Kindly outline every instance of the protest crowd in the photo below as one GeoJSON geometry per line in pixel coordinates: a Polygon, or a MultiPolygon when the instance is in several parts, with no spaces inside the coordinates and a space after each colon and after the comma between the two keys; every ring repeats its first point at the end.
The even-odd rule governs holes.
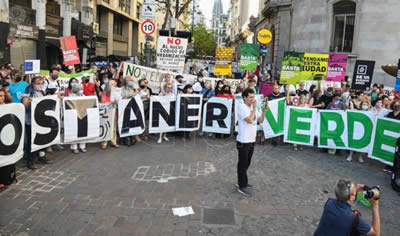
{"type": "MultiPolygon", "coordinates": [[[[240,94],[246,88],[252,89],[256,94],[260,94],[259,89],[264,82],[273,83],[272,92],[263,98],[263,105],[268,106],[266,102],[285,97],[287,106],[294,106],[306,108],[316,108],[320,110],[352,110],[371,111],[377,116],[383,116],[394,119],[400,119],[400,98],[390,91],[385,91],[384,85],[374,84],[369,91],[352,91],[348,83],[342,82],[340,87],[333,87],[319,88],[315,85],[311,85],[307,90],[305,82],[301,82],[297,89],[292,85],[280,85],[278,80],[271,80],[271,76],[267,73],[263,78],[258,78],[255,73],[246,73],[233,89],[226,79],[220,79],[213,83],[208,78],[207,67],[196,72],[196,79],[188,84],[184,76],[165,73],[159,84],[159,90],[148,87],[149,81],[144,77],[137,80],[130,76],[124,76],[120,65],[111,63],[106,67],[94,67],[90,78],[89,74],[83,74],[80,80],[74,77],[69,78],[67,87],[63,89],[57,79],[60,72],[64,73],[61,65],[54,65],[50,70],[48,76],[37,75],[31,76],[24,75],[10,64],[1,67],[0,100],[0,105],[11,103],[23,103],[26,112],[25,127],[24,157],[28,168],[35,169],[35,161],[46,164],[52,163],[45,154],[57,149],[65,148],[59,144],[35,152],[31,152],[31,103],[33,98],[56,95],[61,99],[69,97],[96,96],[100,104],[117,104],[119,99],[128,99],[139,95],[143,102],[145,118],[148,122],[149,116],[149,101],[152,96],[175,96],[179,94],[202,94],[203,104],[213,97],[230,99],[234,102],[235,98],[234,94],[240,94]],[[120,87],[118,98],[112,98],[112,90],[120,87]]],[[[149,133],[146,131],[139,135],[124,137],[120,137],[115,125],[110,142],[112,147],[118,148],[122,145],[131,145],[148,139],[149,133]]],[[[86,142],[72,143],[69,147],[74,154],[87,153],[86,142]]],[[[363,154],[352,151],[346,152],[346,161],[352,161],[355,157],[360,162],[364,162],[363,154]]],[[[167,133],[160,133],[156,143],[169,142],[167,133]]],[[[275,146],[284,144],[281,137],[271,138],[271,144],[275,146]]],[[[266,142],[262,130],[258,130],[258,141],[262,143],[266,142]]],[[[185,138],[195,135],[188,131],[178,132],[185,138]]],[[[302,145],[293,144],[291,148],[296,151],[304,150],[302,145]]],[[[341,150],[329,149],[320,149],[331,154],[337,153],[341,150]]],[[[104,140],[100,145],[101,149],[106,149],[109,142],[104,140]]],[[[231,134],[215,134],[217,138],[226,138],[231,134]]],[[[75,75],[74,68],[69,66],[67,74],[75,75]]],[[[390,172],[390,165],[384,170],[390,172]]],[[[198,135],[205,135],[201,130],[198,135]]],[[[208,136],[214,136],[210,132],[208,136]]]]}

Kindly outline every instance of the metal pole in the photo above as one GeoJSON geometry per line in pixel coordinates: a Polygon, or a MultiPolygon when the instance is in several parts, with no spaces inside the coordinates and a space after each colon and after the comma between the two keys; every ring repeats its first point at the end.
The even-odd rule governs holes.
{"type": "Polygon", "coordinates": [[[145,65],[148,67],[152,66],[150,64],[151,56],[150,43],[149,36],[146,36],[145,51],[145,65]]]}

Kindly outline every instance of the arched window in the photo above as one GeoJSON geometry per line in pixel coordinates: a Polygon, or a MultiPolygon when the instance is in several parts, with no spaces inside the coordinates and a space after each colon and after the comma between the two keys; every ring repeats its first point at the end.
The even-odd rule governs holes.
{"type": "Polygon", "coordinates": [[[333,36],[331,46],[331,51],[338,52],[352,52],[353,46],[353,42],[355,25],[356,3],[352,1],[348,0],[345,0],[338,2],[333,5],[333,36]]]}

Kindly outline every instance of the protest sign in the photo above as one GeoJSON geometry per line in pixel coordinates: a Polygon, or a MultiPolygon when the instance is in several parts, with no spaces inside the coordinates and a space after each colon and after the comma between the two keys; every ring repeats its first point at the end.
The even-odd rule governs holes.
{"type": "Polygon", "coordinates": [[[312,146],[314,145],[315,125],[317,117],[317,109],[301,108],[288,106],[285,113],[284,142],[290,143],[297,144],[312,146]]]}
{"type": "Polygon", "coordinates": [[[399,58],[397,69],[397,76],[395,84],[395,91],[399,92],[400,90],[400,60],[399,58]]]}
{"type": "Polygon", "coordinates": [[[25,106],[21,103],[13,103],[11,104],[5,104],[0,106],[0,167],[6,166],[15,163],[23,157],[24,137],[25,133],[25,106]]]}
{"type": "Polygon", "coordinates": [[[299,83],[302,69],[303,69],[304,63],[304,53],[300,52],[285,52],[284,57],[282,63],[282,68],[280,76],[280,83],[283,84],[295,84],[299,83]]]}
{"type": "Polygon", "coordinates": [[[268,109],[266,113],[265,114],[265,119],[263,125],[264,136],[266,139],[275,137],[280,136],[284,134],[284,123],[286,107],[286,99],[284,98],[279,98],[281,99],[276,99],[268,102],[268,109]]]}
{"type": "Polygon", "coordinates": [[[88,142],[92,143],[96,143],[106,141],[111,141],[112,139],[115,126],[115,122],[116,116],[115,118],[116,111],[113,105],[114,104],[99,104],[99,114],[100,118],[99,127],[99,135],[97,138],[89,140],[88,142]]]}
{"type": "Polygon", "coordinates": [[[96,96],[84,96],[80,97],[65,97],[63,101],[64,127],[64,143],[73,142],[86,140],[100,137],[99,136],[99,116],[98,101],[96,96]]]}
{"type": "Polygon", "coordinates": [[[122,99],[122,88],[111,88],[110,100],[113,101],[118,101],[122,99]]]}
{"type": "Polygon", "coordinates": [[[188,40],[184,38],[167,37],[163,36],[159,36],[157,46],[157,68],[176,72],[183,73],[184,67],[188,40]]]}
{"type": "Polygon", "coordinates": [[[347,110],[346,113],[347,122],[348,138],[348,144],[347,149],[359,152],[368,153],[373,131],[375,117],[373,112],[356,111],[352,110],[347,110]]]}
{"type": "Polygon", "coordinates": [[[348,58],[347,54],[340,54],[333,53],[329,54],[328,66],[328,70],[326,78],[326,81],[334,81],[341,82],[345,80],[347,64],[347,60],[348,58]]]}
{"type": "MultiPolygon", "coordinates": [[[[81,82],[82,84],[82,79],[83,75],[87,74],[89,76],[90,82],[94,83],[93,82],[94,74],[93,68],[89,70],[83,71],[79,73],[69,74],[64,73],[62,72],[58,74],[58,77],[56,81],[57,83],[60,87],[60,91],[65,91],[68,87],[69,80],[72,78],[76,78],[80,84],[81,82]]],[[[49,76],[49,71],[47,70],[41,70],[40,73],[40,75],[45,76],[49,76]]]]}
{"type": "Polygon", "coordinates": [[[118,125],[120,137],[125,137],[142,134],[145,129],[145,122],[143,102],[139,95],[137,95],[130,99],[124,99],[119,101],[118,106],[118,125]]]}
{"type": "Polygon", "coordinates": [[[259,52],[260,46],[257,44],[251,44],[243,43],[241,44],[240,59],[240,70],[244,70],[255,71],[257,70],[258,61],[259,57],[259,52]]]}
{"type": "Polygon", "coordinates": [[[74,35],[72,36],[68,36],[60,37],[60,42],[61,48],[63,55],[64,61],[64,65],[68,66],[78,64],[80,64],[80,59],[79,55],[78,48],[75,36],[74,35]]]}
{"type": "Polygon", "coordinates": [[[369,90],[371,86],[375,64],[375,61],[371,61],[357,60],[355,64],[353,78],[351,88],[355,90],[369,90]]]}
{"type": "Polygon", "coordinates": [[[172,132],[176,130],[176,116],[175,112],[176,106],[176,96],[152,96],[150,102],[149,130],[149,133],[157,133],[172,132]]]}
{"type": "Polygon", "coordinates": [[[301,80],[325,80],[327,74],[328,66],[328,59],[329,55],[327,54],[305,53],[304,56],[304,63],[302,71],[300,75],[301,80]]]}
{"type": "Polygon", "coordinates": [[[228,75],[229,77],[232,73],[232,62],[234,50],[234,48],[222,47],[217,47],[216,50],[216,60],[214,70],[214,75],[219,76],[228,75]]]}
{"type": "Polygon", "coordinates": [[[393,165],[395,149],[397,140],[400,136],[400,121],[392,119],[381,117],[377,117],[374,128],[373,135],[369,152],[369,157],[390,165],[393,165]]]}
{"type": "Polygon", "coordinates": [[[31,150],[32,152],[43,149],[52,145],[60,143],[60,107],[57,94],[52,96],[48,96],[37,98],[32,98],[31,111],[31,131],[31,150]]]}
{"type": "MultiPolygon", "coordinates": [[[[152,88],[153,93],[157,93],[160,89],[161,82],[167,74],[171,74],[174,77],[179,74],[177,73],[166,71],[157,70],[152,68],[141,66],[134,64],[126,62],[124,62],[123,65],[123,75],[124,77],[129,76],[133,78],[136,83],[139,79],[141,79],[145,78],[149,83],[148,86],[151,90],[152,88]]],[[[197,77],[193,75],[187,74],[183,74],[184,80],[186,84],[193,84],[197,77]]]]}
{"type": "Polygon", "coordinates": [[[27,74],[39,74],[40,72],[40,60],[25,60],[24,65],[24,73],[27,74]]]}
{"type": "Polygon", "coordinates": [[[233,103],[232,99],[212,97],[204,106],[203,117],[203,124],[202,128],[203,132],[217,133],[224,134],[231,134],[231,125],[232,107],[233,103]]]}
{"type": "Polygon", "coordinates": [[[348,140],[347,131],[346,126],[347,128],[347,121],[344,116],[346,115],[345,111],[338,111],[320,110],[317,123],[318,147],[322,148],[343,149],[347,149],[348,140]]]}
{"type": "Polygon", "coordinates": [[[200,126],[201,113],[202,107],[202,95],[197,95],[183,94],[177,96],[176,109],[176,114],[180,114],[176,116],[176,131],[192,131],[199,130],[200,126]]]}

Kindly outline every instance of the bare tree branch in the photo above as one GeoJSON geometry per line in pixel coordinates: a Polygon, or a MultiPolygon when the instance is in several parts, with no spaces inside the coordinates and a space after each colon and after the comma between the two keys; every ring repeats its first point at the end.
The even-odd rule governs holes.
{"type": "Polygon", "coordinates": [[[187,7],[188,9],[189,4],[193,1],[191,0],[187,0],[187,2],[185,2],[185,3],[180,9],[177,15],[176,14],[176,18],[179,18],[184,12],[187,7]]]}

